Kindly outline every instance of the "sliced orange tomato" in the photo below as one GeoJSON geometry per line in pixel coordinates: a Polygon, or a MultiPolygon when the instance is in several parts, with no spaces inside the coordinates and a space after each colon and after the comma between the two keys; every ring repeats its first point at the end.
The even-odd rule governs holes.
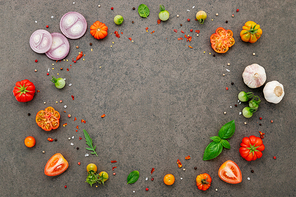
{"type": "Polygon", "coordinates": [[[242,174],[240,169],[236,163],[230,160],[228,160],[221,165],[219,169],[218,174],[220,178],[221,179],[226,182],[232,184],[237,184],[241,182],[242,180],[242,174]]]}
{"type": "Polygon", "coordinates": [[[211,45],[214,51],[218,53],[226,53],[229,49],[229,48],[235,44],[235,41],[233,37],[233,32],[230,30],[225,30],[224,28],[220,27],[218,28],[217,28],[215,33],[211,35],[210,39],[211,45]]]}
{"type": "Polygon", "coordinates": [[[67,161],[63,156],[61,153],[57,153],[51,157],[46,164],[44,171],[45,175],[50,176],[56,176],[61,174],[68,169],[69,165],[67,161]]]}
{"type": "Polygon", "coordinates": [[[52,107],[48,107],[44,110],[40,110],[37,114],[35,119],[38,126],[42,128],[43,130],[47,131],[51,131],[52,129],[56,129],[58,128],[60,123],[59,124],[60,118],[60,113],[57,111],[52,107]]]}
{"type": "Polygon", "coordinates": [[[261,30],[260,25],[255,23],[256,22],[251,21],[247,21],[243,27],[241,28],[243,29],[240,33],[240,35],[241,39],[245,42],[255,43],[261,37],[262,33],[262,28],[261,30]]]}

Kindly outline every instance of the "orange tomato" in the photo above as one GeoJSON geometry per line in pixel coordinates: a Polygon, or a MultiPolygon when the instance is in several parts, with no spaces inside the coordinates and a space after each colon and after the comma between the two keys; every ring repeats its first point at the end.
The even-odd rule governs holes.
{"type": "Polygon", "coordinates": [[[175,180],[175,179],[174,175],[170,174],[166,174],[168,175],[165,175],[163,180],[166,185],[170,185],[174,184],[175,180]]]}
{"type": "Polygon", "coordinates": [[[87,172],[91,171],[91,170],[95,172],[96,174],[97,170],[97,166],[93,163],[89,163],[91,164],[88,164],[86,170],[87,168],[87,172]]]}
{"type": "Polygon", "coordinates": [[[226,182],[232,184],[237,184],[241,182],[242,180],[242,174],[240,169],[236,163],[230,160],[229,160],[225,162],[224,162],[219,169],[218,174],[220,178],[221,179],[226,182]]]}
{"type": "Polygon", "coordinates": [[[199,190],[206,191],[211,185],[212,180],[209,174],[205,173],[203,174],[201,174],[196,177],[196,184],[199,190]]]}
{"type": "Polygon", "coordinates": [[[261,29],[259,24],[256,24],[256,23],[252,21],[249,21],[245,23],[245,25],[241,28],[244,29],[240,32],[240,36],[243,41],[246,42],[254,43],[261,37],[262,33],[262,29],[261,29]]]}
{"type": "Polygon", "coordinates": [[[43,130],[47,131],[51,131],[52,129],[56,129],[59,127],[60,115],[58,111],[54,111],[56,110],[52,107],[48,107],[44,110],[40,110],[37,114],[35,120],[38,126],[42,128],[43,130]]]}
{"type": "Polygon", "coordinates": [[[103,23],[99,21],[97,21],[91,25],[90,29],[90,33],[93,37],[97,39],[101,39],[105,38],[108,34],[108,27],[103,23]]]}
{"type": "Polygon", "coordinates": [[[229,49],[231,47],[235,44],[235,41],[233,37],[233,32],[230,30],[225,30],[224,28],[220,27],[218,28],[217,28],[215,33],[211,35],[210,39],[211,45],[214,51],[218,53],[226,53],[229,49]]]}
{"type": "Polygon", "coordinates": [[[63,156],[61,153],[57,153],[51,157],[46,164],[44,171],[45,175],[50,176],[56,176],[61,174],[68,169],[69,165],[67,161],[63,156]]]}
{"type": "Polygon", "coordinates": [[[24,142],[26,147],[30,147],[28,148],[34,147],[36,142],[34,137],[30,136],[29,136],[25,138],[24,142]]]}

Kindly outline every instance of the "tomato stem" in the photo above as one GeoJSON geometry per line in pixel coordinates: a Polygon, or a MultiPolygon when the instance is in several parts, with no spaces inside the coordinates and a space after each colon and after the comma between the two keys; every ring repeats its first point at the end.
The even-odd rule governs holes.
{"type": "Polygon", "coordinates": [[[200,19],[198,20],[200,24],[202,24],[206,21],[204,19],[200,19]]]}
{"type": "Polygon", "coordinates": [[[20,96],[24,93],[24,94],[29,91],[27,89],[26,91],[27,87],[25,87],[25,83],[22,87],[21,84],[19,88],[18,86],[19,91],[17,92],[21,92],[20,93],[19,97],[20,96]]]}

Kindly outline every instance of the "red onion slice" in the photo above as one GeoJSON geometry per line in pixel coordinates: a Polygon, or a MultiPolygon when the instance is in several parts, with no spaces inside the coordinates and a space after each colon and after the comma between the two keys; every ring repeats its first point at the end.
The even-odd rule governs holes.
{"type": "Polygon", "coordinates": [[[40,29],[32,33],[29,43],[32,50],[37,53],[45,53],[50,50],[52,43],[52,38],[51,34],[48,31],[40,29]]]}
{"type": "Polygon", "coordinates": [[[72,39],[77,39],[83,36],[85,33],[87,29],[87,23],[85,18],[80,13],[76,12],[69,12],[64,15],[63,16],[60,21],[60,27],[61,31],[67,38],[72,39]]]}
{"type": "Polygon", "coordinates": [[[46,54],[47,57],[53,60],[60,60],[64,58],[68,55],[70,48],[69,42],[68,41],[66,37],[60,33],[53,33],[51,34],[52,38],[52,44],[50,49],[46,54]]]}

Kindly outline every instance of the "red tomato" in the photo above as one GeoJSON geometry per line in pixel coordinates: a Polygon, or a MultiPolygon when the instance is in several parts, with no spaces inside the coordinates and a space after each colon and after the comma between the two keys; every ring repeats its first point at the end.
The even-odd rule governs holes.
{"type": "Polygon", "coordinates": [[[205,173],[203,174],[201,174],[196,177],[196,184],[199,190],[206,191],[211,185],[212,180],[209,174],[205,173]]]}
{"type": "Polygon", "coordinates": [[[57,153],[51,157],[48,161],[45,167],[44,171],[45,175],[50,176],[56,176],[61,174],[65,171],[66,171],[69,166],[68,162],[67,161],[63,156],[61,153],[57,153]]]}
{"type": "Polygon", "coordinates": [[[25,145],[26,146],[30,148],[35,146],[36,141],[34,137],[30,136],[26,137],[24,141],[25,145]]]}
{"type": "Polygon", "coordinates": [[[221,179],[226,182],[232,184],[237,184],[241,182],[242,180],[242,174],[240,169],[236,163],[230,160],[228,160],[221,165],[219,169],[218,174],[220,178],[221,179]]]}
{"type": "Polygon", "coordinates": [[[265,148],[265,147],[261,138],[253,135],[249,137],[244,137],[242,140],[241,146],[239,150],[241,156],[248,161],[256,160],[257,158],[261,158],[262,156],[262,152],[265,148]]]}
{"type": "Polygon", "coordinates": [[[17,101],[22,102],[27,102],[32,100],[34,96],[35,92],[35,88],[34,84],[27,79],[24,80],[16,82],[16,84],[13,90],[13,93],[17,101]]]}

